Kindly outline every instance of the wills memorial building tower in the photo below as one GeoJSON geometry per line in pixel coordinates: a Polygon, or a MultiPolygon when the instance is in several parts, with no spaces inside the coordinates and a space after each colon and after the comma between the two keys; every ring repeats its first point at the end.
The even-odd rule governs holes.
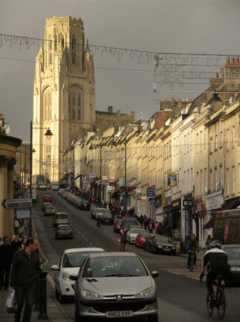
{"type": "Polygon", "coordinates": [[[52,182],[59,180],[63,174],[63,160],[64,152],[69,146],[73,139],[80,139],[83,135],[84,131],[90,131],[95,121],[95,83],[93,58],[88,47],[88,42],[85,46],[85,40],[83,22],[80,18],[76,19],[69,17],[63,18],[54,16],[52,19],[47,19],[45,28],[44,45],[42,44],[36,59],[34,86],[33,129],[33,147],[36,151],[33,155],[33,176],[41,174],[52,182]],[[44,134],[48,128],[52,131],[53,135],[49,140],[44,134]]]}

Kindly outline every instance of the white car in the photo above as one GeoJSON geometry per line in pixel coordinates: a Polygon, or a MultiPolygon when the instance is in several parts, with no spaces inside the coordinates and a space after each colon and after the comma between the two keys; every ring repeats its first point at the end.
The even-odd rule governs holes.
{"type": "Polygon", "coordinates": [[[64,251],[61,257],[58,265],[51,265],[51,269],[56,271],[54,275],[55,289],[55,297],[62,303],[68,297],[75,297],[74,285],[75,287],[75,281],[70,280],[70,275],[77,275],[82,264],[84,260],[89,254],[100,253],[106,252],[101,248],[87,247],[85,248],[76,248],[68,249],[64,251]]]}
{"type": "Polygon", "coordinates": [[[131,228],[127,233],[126,236],[126,240],[127,242],[135,244],[136,239],[137,235],[138,235],[144,231],[145,230],[139,227],[135,227],[131,228]]]}

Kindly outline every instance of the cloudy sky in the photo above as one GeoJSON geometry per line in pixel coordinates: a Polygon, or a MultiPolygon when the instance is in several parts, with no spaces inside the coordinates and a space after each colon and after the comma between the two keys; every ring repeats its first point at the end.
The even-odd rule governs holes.
{"type": "MultiPolygon", "coordinates": [[[[239,29],[239,23],[240,1],[193,1],[113,1],[13,1],[0,1],[0,34],[27,36],[35,38],[43,38],[46,19],[55,16],[64,17],[68,15],[76,18],[81,17],[84,23],[85,37],[89,39],[89,43],[94,45],[133,49],[165,53],[188,53],[229,54],[236,55],[240,54],[239,29]]],[[[168,86],[158,86],[159,92],[153,94],[154,76],[152,60],[147,64],[146,60],[131,59],[126,53],[120,61],[111,55],[104,55],[96,54],[94,58],[96,70],[96,110],[107,110],[108,106],[113,105],[115,112],[118,108],[125,112],[135,111],[137,119],[143,111],[143,118],[147,119],[159,109],[159,100],[168,99],[172,97],[187,98],[193,98],[199,94],[188,90],[187,85],[178,92],[178,86],[171,92],[168,86]]],[[[29,140],[29,124],[32,118],[33,102],[33,87],[35,60],[38,49],[35,45],[30,50],[20,49],[17,45],[10,48],[8,43],[3,42],[0,51],[0,111],[4,116],[6,121],[11,123],[11,135],[19,137],[24,140],[29,140]]],[[[206,79],[196,90],[207,88],[206,79]]]]}

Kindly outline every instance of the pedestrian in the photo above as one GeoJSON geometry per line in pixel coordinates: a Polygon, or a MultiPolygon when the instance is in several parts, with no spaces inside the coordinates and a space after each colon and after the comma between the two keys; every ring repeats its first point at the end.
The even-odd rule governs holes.
{"type": "Polygon", "coordinates": [[[148,228],[150,233],[154,232],[153,231],[153,225],[151,219],[149,222],[148,228]]]}
{"type": "Polygon", "coordinates": [[[19,232],[18,231],[20,226],[19,222],[15,217],[14,224],[14,231],[15,235],[18,235],[19,232]]]}
{"type": "Polygon", "coordinates": [[[100,229],[101,227],[101,219],[99,215],[97,215],[97,229],[100,229]]]}
{"type": "Polygon", "coordinates": [[[144,227],[145,231],[147,228],[147,222],[148,220],[145,214],[143,218],[144,227]]]}
{"type": "Polygon", "coordinates": [[[143,227],[143,217],[141,213],[141,216],[139,218],[139,222],[141,227],[143,227]]]}
{"type": "Polygon", "coordinates": [[[18,235],[14,235],[13,237],[13,241],[11,243],[12,248],[13,247],[15,253],[18,249],[19,250],[22,249],[22,245],[20,241],[19,240],[19,239],[18,235]]]}
{"type": "Polygon", "coordinates": [[[159,222],[157,229],[157,233],[160,235],[162,235],[162,230],[163,226],[161,222],[159,222]]]}
{"type": "Polygon", "coordinates": [[[120,252],[125,252],[126,239],[126,235],[123,229],[120,230],[121,237],[122,238],[118,240],[120,243],[120,252]]]}
{"type": "Polygon", "coordinates": [[[37,241],[34,237],[29,237],[26,242],[26,248],[16,252],[14,256],[12,269],[11,274],[11,279],[10,286],[16,290],[16,295],[18,303],[18,308],[15,314],[15,322],[20,322],[23,306],[25,306],[23,315],[22,322],[31,322],[31,317],[33,304],[36,292],[36,285],[37,281],[40,276],[41,266],[40,268],[39,256],[36,252],[38,245],[37,241]],[[25,299],[25,305],[23,304],[25,299]]]}
{"type": "Polygon", "coordinates": [[[3,286],[6,291],[8,289],[9,283],[10,270],[13,259],[14,254],[14,250],[10,244],[9,246],[9,237],[5,236],[3,238],[3,245],[0,246],[0,290],[3,286]],[[5,273],[5,277],[4,279],[4,275],[5,273]]]}
{"type": "Polygon", "coordinates": [[[154,227],[155,229],[156,234],[157,232],[158,226],[158,222],[156,222],[154,227]]]}
{"type": "Polygon", "coordinates": [[[149,229],[150,218],[148,218],[147,221],[147,228],[149,229]]]}
{"type": "Polygon", "coordinates": [[[212,239],[211,235],[208,235],[205,245],[206,245],[208,250],[212,249],[211,248],[210,246],[212,241],[214,240],[212,239]]]}

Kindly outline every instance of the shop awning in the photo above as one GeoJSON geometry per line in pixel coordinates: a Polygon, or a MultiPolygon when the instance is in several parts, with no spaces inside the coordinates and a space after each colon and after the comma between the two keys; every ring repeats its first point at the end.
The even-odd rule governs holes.
{"type": "Polygon", "coordinates": [[[216,214],[213,216],[212,217],[208,222],[203,228],[204,229],[209,229],[214,227],[214,223],[216,214]]]}
{"type": "Polygon", "coordinates": [[[235,198],[228,200],[222,205],[221,210],[223,210],[236,209],[240,204],[240,198],[238,197],[236,198],[235,198]]]}

